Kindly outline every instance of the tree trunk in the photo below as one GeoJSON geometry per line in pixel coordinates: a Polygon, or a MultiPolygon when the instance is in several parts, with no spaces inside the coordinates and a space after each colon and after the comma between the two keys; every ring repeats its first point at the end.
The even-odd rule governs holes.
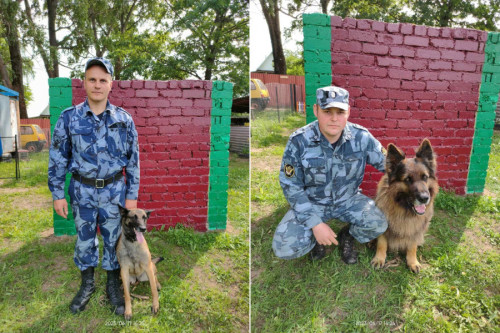
{"type": "Polygon", "coordinates": [[[9,75],[6,65],[3,60],[3,59],[0,54],[0,69],[1,79],[2,85],[6,86],[7,88],[12,89],[12,86],[9,75]]]}
{"type": "Polygon", "coordinates": [[[324,14],[328,14],[327,10],[328,4],[330,0],[320,0],[321,7],[322,9],[322,13],[324,14]]]}
{"type": "Polygon", "coordinates": [[[279,17],[279,10],[277,0],[269,0],[269,7],[264,0],[259,0],[267,23],[269,30],[272,45],[274,65],[274,74],[286,74],[286,62],[285,58],[281,39],[281,35],[279,17]]]}
{"type": "Polygon", "coordinates": [[[50,52],[50,67],[49,77],[52,78],[59,77],[58,49],[58,44],[56,36],[56,23],[55,25],[56,17],[56,11],[58,3],[58,0],[47,0],[48,14],[48,25],[50,52]]]}
{"type": "Polygon", "coordinates": [[[28,119],[24,95],[23,76],[23,67],[19,40],[17,23],[18,3],[9,1],[6,4],[7,8],[3,7],[2,10],[6,9],[0,16],[4,25],[5,35],[9,47],[11,66],[13,74],[12,85],[12,90],[19,92],[19,97],[20,119],[28,119]]]}

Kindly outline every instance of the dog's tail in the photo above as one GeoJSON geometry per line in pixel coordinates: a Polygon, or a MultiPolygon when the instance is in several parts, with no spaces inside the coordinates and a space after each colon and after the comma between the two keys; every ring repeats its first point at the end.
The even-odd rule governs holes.
{"type": "Polygon", "coordinates": [[[160,262],[164,260],[164,259],[163,257],[160,257],[152,259],[152,261],[155,265],[160,262]]]}

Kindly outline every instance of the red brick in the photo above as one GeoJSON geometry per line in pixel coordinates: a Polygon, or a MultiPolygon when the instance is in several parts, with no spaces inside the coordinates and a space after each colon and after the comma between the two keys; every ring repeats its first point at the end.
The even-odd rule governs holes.
{"type": "Polygon", "coordinates": [[[440,33],[440,29],[438,28],[428,27],[427,31],[427,35],[431,37],[438,37],[440,33]]]}
{"type": "Polygon", "coordinates": [[[168,90],[161,90],[160,93],[161,96],[170,98],[173,97],[182,97],[182,90],[177,89],[175,90],[170,89],[168,90]]]}
{"type": "Polygon", "coordinates": [[[452,37],[452,29],[450,28],[441,28],[441,37],[448,38],[452,37]]]}
{"type": "Polygon", "coordinates": [[[447,90],[450,84],[449,82],[445,81],[427,81],[427,90],[447,90]]]}
{"type": "Polygon", "coordinates": [[[193,107],[198,108],[211,108],[212,106],[212,100],[202,99],[198,99],[194,101],[194,103],[193,107]]]}
{"type": "Polygon", "coordinates": [[[364,43],[363,46],[363,52],[366,53],[370,53],[380,55],[384,55],[388,54],[389,48],[388,46],[384,45],[368,44],[364,43]]]}
{"type": "Polygon", "coordinates": [[[384,110],[365,110],[361,112],[361,117],[367,119],[385,119],[386,117],[386,111],[384,110]]]}
{"type": "MultiPolygon", "coordinates": [[[[455,131],[454,129],[436,128],[432,128],[433,136],[442,137],[451,137],[455,135],[455,131]]],[[[440,153],[438,153],[438,155],[443,155],[440,153]]],[[[433,149],[437,149],[436,147],[433,149]]]]}
{"type": "Polygon", "coordinates": [[[147,105],[148,107],[159,108],[166,108],[170,106],[170,102],[168,99],[162,98],[157,98],[153,99],[147,99],[147,105]]]}
{"type": "Polygon", "coordinates": [[[205,109],[195,108],[183,108],[182,111],[182,115],[185,116],[204,116],[205,114],[205,109]]]}
{"type": "Polygon", "coordinates": [[[427,34],[427,27],[419,25],[416,25],[414,31],[415,35],[420,36],[426,36],[427,34]]]}
{"type": "Polygon", "coordinates": [[[403,42],[403,36],[399,35],[389,34],[378,34],[377,39],[378,42],[386,45],[389,44],[396,44],[396,45],[404,43],[403,42]]]}
{"type": "Polygon", "coordinates": [[[144,86],[144,81],[140,80],[133,80],[132,82],[131,80],[132,86],[132,88],[135,89],[142,89],[144,86]]]}
{"type": "Polygon", "coordinates": [[[331,25],[337,27],[341,27],[343,22],[342,18],[339,16],[331,16],[331,25]]]}
{"type": "Polygon", "coordinates": [[[415,57],[415,52],[412,48],[404,47],[396,47],[392,46],[390,50],[390,55],[393,56],[415,57]]]}
{"type": "Polygon", "coordinates": [[[194,90],[183,90],[182,94],[183,98],[204,98],[205,92],[204,90],[196,90],[192,89],[194,90]]]}
{"type": "Polygon", "coordinates": [[[444,61],[431,61],[429,64],[429,69],[444,70],[451,70],[452,66],[452,62],[444,61]]]}
{"type": "Polygon", "coordinates": [[[362,94],[368,98],[372,98],[381,99],[387,98],[388,94],[387,95],[387,90],[383,89],[363,89],[362,94]]]}
{"type": "Polygon", "coordinates": [[[382,103],[384,109],[394,109],[395,105],[394,101],[388,100],[384,100],[382,103]]]}
{"type": "Polygon", "coordinates": [[[176,125],[169,125],[167,126],[160,126],[158,127],[160,135],[161,134],[179,134],[180,132],[180,126],[176,125]]]}
{"type": "Polygon", "coordinates": [[[357,21],[357,28],[361,30],[365,30],[370,29],[371,25],[371,23],[370,25],[371,20],[359,19],[357,21]]]}
{"type": "Polygon", "coordinates": [[[462,79],[462,73],[458,72],[453,72],[443,71],[439,73],[439,80],[443,80],[458,81],[462,79]]]}
{"type": "MultiPolygon", "coordinates": [[[[349,52],[353,52],[357,53],[361,52],[362,48],[361,42],[355,41],[351,41],[335,40],[333,43],[333,51],[349,52]]],[[[336,56],[336,61],[338,61],[338,59],[336,56]]]]}
{"type": "MultiPolygon", "coordinates": [[[[346,86],[347,82],[347,78],[342,76],[343,77],[337,76],[333,76],[332,79],[332,84],[341,87],[346,86]]],[[[336,74],[335,72],[334,75],[336,74]]]]}
{"type": "Polygon", "coordinates": [[[183,99],[172,99],[170,100],[171,106],[176,107],[189,107],[193,106],[193,100],[183,99]]]}
{"type": "Polygon", "coordinates": [[[408,108],[408,101],[399,100],[395,102],[396,109],[405,110],[408,108]]]}
{"type": "Polygon", "coordinates": [[[389,90],[389,97],[390,99],[401,100],[411,100],[412,98],[412,92],[408,91],[394,90],[389,90]]]}
{"type": "Polygon", "coordinates": [[[478,64],[483,64],[485,60],[485,55],[484,53],[480,53],[468,52],[467,51],[465,61],[468,62],[470,62],[478,64]]]}
{"type": "MultiPolygon", "coordinates": [[[[359,98],[354,101],[354,106],[357,108],[368,108],[369,106],[369,100],[365,99],[364,99],[359,98]]],[[[352,116],[352,112],[355,111],[351,109],[351,118],[352,116]]]]}
{"type": "Polygon", "coordinates": [[[179,87],[182,89],[189,89],[193,87],[193,81],[187,80],[182,80],[184,81],[179,81],[179,87]]]}
{"type": "Polygon", "coordinates": [[[131,81],[127,81],[123,80],[125,81],[118,81],[119,83],[119,87],[122,88],[130,88],[131,86],[131,81]]]}
{"type": "Polygon", "coordinates": [[[408,35],[413,34],[413,29],[414,25],[410,23],[403,23],[401,24],[401,28],[400,30],[402,34],[404,34],[408,35]]]}
{"type": "Polygon", "coordinates": [[[352,64],[367,65],[373,65],[375,61],[375,57],[374,56],[359,54],[350,54],[349,58],[349,62],[352,64]]]}
{"type": "Polygon", "coordinates": [[[411,80],[413,77],[413,73],[412,71],[389,68],[388,74],[390,78],[404,79],[411,80]]]}
{"type": "Polygon", "coordinates": [[[404,39],[404,43],[405,45],[418,46],[422,46],[427,47],[429,44],[429,38],[425,37],[407,36],[405,36],[404,39]]]}
{"type": "Polygon", "coordinates": [[[381,109],[382,107],[382,100],[376,99],[370,99],[369,102],[369,108],[372,109],[381,109]]]}
{"type": "Polygon", "coordinates": [[[467,120],[450,120],[445,123],[447,123],[447,127],[452,128],[465,128],[469,125],[468,124],[467,120]]]}
{"type": "Polygon", "coordinates": [[[173,108],[169,107],[169,108],[160,109],[159,111],[159,115],[160,117],[171,116],[180,116],[181,114],[181,109],[179,108],[173,108]]]}
{"type": "Polygon", "coordinates": [[[137,130],[138,134],[141,135],[149,135],[158,134],[158,128],[156,127],[138,127],[137,130]]]}
{"type": "Polygon", "coordinates": [[[342,74],[357,75],[361,73],[361,66],[357,65],[333,64],[333,73],[338,74],[342,74]]]}
{"type": "Polygon", "coordinates": [[[477,92],[479,87],[480,86],[476,83],[466,82],[459,81],[461,82],[453,82],[450,86],[450,90],[453,91],[472,92],[477,92]]]}
{"type": "Polygon", "coordinates": [[[442,59],[459,60],[464,60],[465,58],[465,53],[460,51],[447,50],[443,50],[441,53],[441,55],[442,59]]]}
{"type": "Polygon", "coordinates": [[[427,61],[423,60],[405,59],[403,67],[410,70],[422,70],[427,68],[427,61]]]}
{"type": "Polygon", "coordinates": [[[169,88],[168,87],[168,82],[166,81],[157,81],[156,84],[157,89],[161,90],[169,88]]]}
{"type": "Polygon", "coordinates": [[[414,92],[413,96],[415,100],[435,100],[436,98],[436,93],[427,91],[423,92],[424,91],[418,91],[414,92]]]}
{"type": "Polygon", "coordinates": [[[348,38],[348,32],[347,30],[342,28],[340,29],[334,29],[336,28],[332,29],[332,40],[347,40],[348,38]]]}
{"type": "Polygon", "coordinates": [[[401,59],[396,58],[384,57],[377,57],[377,62],[379,66],[388,66],[401,67],[402,63],[401,59]]]}
{"type": "Polygon", "coordinates": [[[415,79],[418,80],[437,80],[438,76],[438,73],[436,72],[428,72],[418,71],[416,72],[415,73],[415,79]]]}
{"type": "Polygon", "coordinates": [[[373,88],[374,86],[374,80],[370,78],[358,77],[351,77],[353,78],[349,78],[349,86],[359,87],[366,88],[373,88]]]}
{"type": "MultiPolygon", "coordinates": [[[[410,129],[408,132],[408,136],[412,137],[423,138],[429,137],[432,135],[432,131],[429,129],[410,129]]],[[[416,147],[419,143],[416,145],[415,145],[416,147]]]]}
{"type": "Polygon", "coordinates": [[[467,30],[463,28],[456,28],[452,30],[452,37],[455,39],[465,39],[467,36],[467,30]]]}
{"type": "Polygon", "coordinates": [[[387,70],[386,68],[374,67],[363,67],[362,70],[362,74],[368,76],[382,77],[386,77],[387,75],[387,70]]]}
{"type": "Polygon", "coordinates": [[[379,79],[375,80],[375,87],[380,88],[396,88],[394,89],[400,88],[401,82],[400,80],[393,80],[385,78],[386,79],[379,79]]]}
{"type": "Polygon", "coordinates": [[[454,46],[454,41],[449,39],[443,39],[435,38],[431,38],[430,42],[432,46],[439,48],[453,48],[454,46]]]}
{"type": "Polygon", "coordinates": [[[385,31],[386,23],[377,21],[372,21],[372,30],[375,31],[385,31]]]}
{"type": "Polygon", "coordinates": [[[119,90],[115,90],[111,91],[110,95],[110,98],[114,98],[121,99],[135,97],[135,94],[136,90],[132,89],[117,89],[119,90]]]}
{"type": "Polygon", "coordinates": [[[394,119],[410,119],[411,117],[411,112],[409,111],[395,110],[391,110],[387,112],[387,118],[394,119]]]}
{"type": "Polygon", "coordinates": [[[441,119],[445,120],[452,119],[456,119],[458,114],[458,112],[456,111],[440,111],[436,113],[436,119],[441,119]]]}
{"type": "Polygon", "coordinates": [[[386,132],[386,136],[395,138],[407,136],[408,134],[408,130],[402,129],[387,129],[386,132]]]}
{"type": "Polygon", "coordinates": [[[150,90],[140,89],[138,90],[136,90],[136,97],[158,97],[158,91],[154,90],[150,90]]]}
{"type": "Polygon", "coordinates": [[[398,120],[398,127],[403,128],[420,128],[422,124],[420,120],[398,120]]]}
{"type": "Polygon", "coordinates": [[[421,58],[434,59],[439,59],[441,56],[440,52],[436,50],[422,49],[418,48],[420,49],[417,49],[416,56],[421,58]]]}
{"type": "Polygon", "coordinates": [[[144,86],[145,89],[156,89],[156,81],[145,81],[144,86]]]}
{"type": "Polygon", "coordinates": [[[479,43],[475,41],[459,40],[457,40],[455,44],[455,49],[457,50],[474,51],[478,51],[479,47],[479,43]]]}
{"type": "Polygon", "coordinates": [[[476,64],[472,63],[462,62],[454,62],[453,65],[453,70],[458,71],[475,72],[476,70],[476,64]]]}
{"type": "Polygon", "coordinates": [[[210,127],[208,126],[196,126],[190,125],[192,126],[185,126],[181,128],[181,133],[189,134],[194,133],[209,133],[210,127]]]}
{"type": "MultiPolygon", "coordinates": [[[[419,102],[419,106],[420,110],[432,110],[432,102],[428,102],[422,101],[423,102],[419,102]]],[[[418,118],[419,119],[434,119],[434,113],[432,113],[432,117],[428,118],[418,118]]],[[[421,117],[426,117],[426,115],[421,115],[421,117]]],[[[425,114],[430,114],[430,113],[425,112],[425,114]]],[[[427,115],[427,117],[430,116],[428,115],[427,115]]]]}
{"type": "Polygon", "coordinates": [[[170,89],[178,89],[179,87],[179,81],[175,80],[170,80],[172,81],[168,81],[168,85],[170,89]]]}
{"type": "Polygon", "coordinates": [[[413,90],[424,90],[426,86],[425,82],[411,81],[402,81],[402,89],[413,90]]]}
{"type": "Polygon", "coordinates": [[[370,31],[369,31],[349,30],[349,39],[353,40],[357,40],[365,42],[375,42],[375,33],[370,31]]]}
{"type": "Polygon", "coordinates": [[[135,98],[126,98],[124,99],[123,100],[123,106],[124,108],[137,107],[146,107],[146,101],[145,99],[135,98]]]}
{"type": "Polygon", "coordinates": [[[464,82],[480,82],[481,80],[481,74],[479,73],[464,73],[462,78],[464,82]]]}
{"type": "Polygon", "coordinates": [[[170,119],[165,117],[149,117],[151,118],[147,118],[147,125],[150,126],[170,125],[170,119]]]}
{"type": "Polygon", "coordinates": [[[387,26],[387,31],[390,32],[399,32],[399,29],[401,24],[399,23],[388,23],[387,26]]]}

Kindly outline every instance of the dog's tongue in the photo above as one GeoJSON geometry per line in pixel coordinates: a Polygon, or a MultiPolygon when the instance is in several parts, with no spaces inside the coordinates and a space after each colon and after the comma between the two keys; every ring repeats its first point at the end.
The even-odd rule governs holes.
{"type": "Polygon", "coordinates": [[[134,229],[136,236],[137,241],[140,243],[142,243],[144,241],[144,237],[142,232],[138,232],[138,231],[134,229]]]}
{"type": "Polygon", "coordinates": [[[416,211],[420,214],[424,214],[425,212],[426,207],[425,204],[420,204],[422,205],[415,205],[414,207],[416,211]]]}

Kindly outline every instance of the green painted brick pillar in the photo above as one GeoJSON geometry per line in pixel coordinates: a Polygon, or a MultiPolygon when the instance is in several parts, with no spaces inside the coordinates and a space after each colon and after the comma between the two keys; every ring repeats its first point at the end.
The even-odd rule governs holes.
{"type": "Polygon", "coordinates": [[[495,119],[495,111],[497,106],[500,89],[500,33],[496,32],[489,32],[485,48],[485,61],[483,67],[481,83],[479,94],[479,104],[475,124],[475,129],[470,160],[468,177],[467,182],[467,193],[482,193],[484,189],[492,140],[493,130],[495,119]]]}
{"type": "Polygon", "coordinates": [[[229,148],[230,134],[231,112],[233,92],[233,84],[228,82],[218,81],[214,81],[211,94],[212,99],[210,155],[209,163],[210,167],[209,179],[208,226],[208,230],[222,229],[226,229],[228,196],[227,194],[228,186],[229,160],[229,148]]]}
{"type": "MultiPolygon", "coordinates": [[[[49,78],[49,95],[50,115],[51,133],[53,134],[55,125],[60,116],[61,112],[72,105],[72,81],[68,78],[49,78]]],[[[69,204],[68,219],[64,219],[53,211],[54,221],[54,232],[56,236],[65,235],[72,235],[76,234],[76,229],[74,223],[72,211],[69,204]]],[[[65,188],[66,200],[69,202],[68,190],[70,178],[71,178],[69,172],[66,176],[65,188]]]]}
{"type": "Polygon", "coordinates": [[[316,102],[316,90],[321,87],[330,86],[332,82],[331,65],[332,61],[331,52],[331,17],[325,14],[303,14],[304,55],[305,81],[306,105],[306,122],[309,123],[316,120],[313,110],[313,106],[316,102]]]}

